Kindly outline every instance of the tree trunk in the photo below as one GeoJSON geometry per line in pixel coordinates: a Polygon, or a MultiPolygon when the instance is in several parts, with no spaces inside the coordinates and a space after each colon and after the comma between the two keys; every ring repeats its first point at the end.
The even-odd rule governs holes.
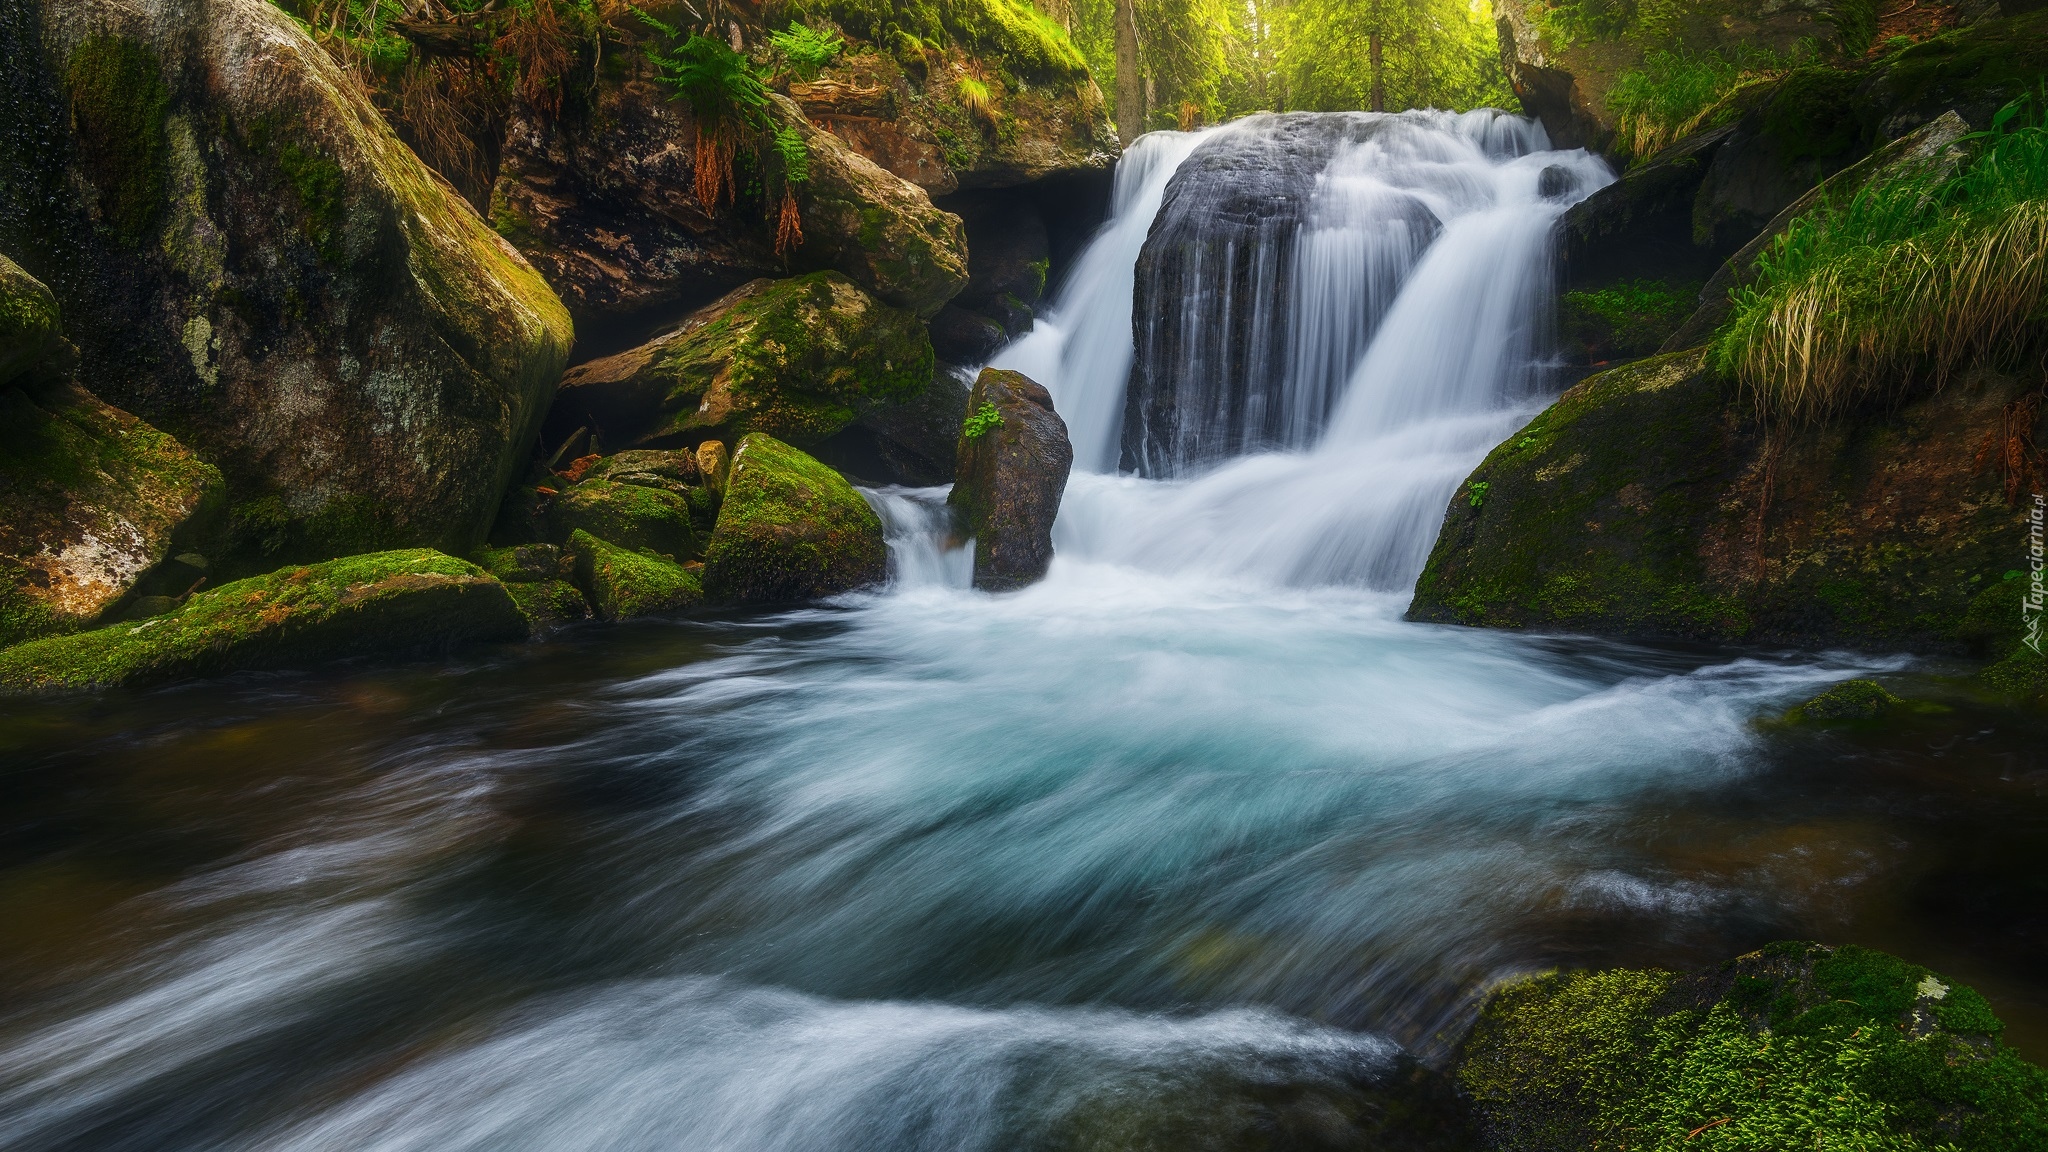
{"type": "Polygon", "coordinates": [[[1379,32],[1375,31],[1369,34],[1369,57],[1371,81],[1370,112],[1385,112],[1385,99],[1383,73],[1382,41],[1379,32]]]}
{"type": "Polygon", "coordinates": [[[1139,61],[1139,45],[1132,0],[1116,0],[1114,9],[1115,55],[1116,68],[1115,117],[1119,137],[1126,146],[1143,131],[1145,109],[1139,61]]]}

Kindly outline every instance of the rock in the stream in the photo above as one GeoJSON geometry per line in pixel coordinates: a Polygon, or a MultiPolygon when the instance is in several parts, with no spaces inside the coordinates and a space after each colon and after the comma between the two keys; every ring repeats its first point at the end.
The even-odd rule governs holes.
{"type": "Polygon", "coordinates": [[[669,489],[592,477],[567,488],[549,503],[548,515],[554,539],[566,541],[578,530],[625,549],[655,553],[678,563],[695,557],[700,550],[687,497],[669,489]]]}
{"type": "MultiPolygon", "coordinates": [[[[1845,643],[1999,655],[2005,652],[1974,623],[1973,601],[1997,591],[2025,539],[2025,510],[2008,503],[1999,464],[1980,450],[2011,435],[2008,404],[2027,387],[2019,379],[1978,371],[1880,417],[1790,430],[1775,450],[1746,403],[1707,367],[1703,349],[1655,357],[1589,377],[1492,452],[1454,496],[1410,610],[1411,618],[1497,627],[1541,627],[1610,634],[1824,645],[1845,643]]],[[[2048,436],[2038,416],[2026,435],[2048,436]]]]}
{"type": "Polygon", "coordinates": [[[1461,1052],[1456,1073],[1477,1114],[1484,1147],[1542,1152],[1574,1152],[1594,1148],[1951,1148],[1959,1152],[1996,1152],[2040,1148],[2048,1129],[2048,1074],[1999,1041],[2004,1026],[1977,991],[1874,949],[1783,941],[1698,973],[1652,969],[1547,973],[1506,984],[1491,994],[1461,1052]]]}
{"type": "Polygon", "coordinates": [[[228,484],[236,550],[230,568],[412,543],[465,551],[484,535],[504,489],[524,461],[572,341],[568,315],[541,277],[397,139],[358,84],[288,14],[264,0],[75,0],[66,3],[10,4],[0,11],[0,244],[52,287],[82,358],[81,378],[105,399],[157,424],[220,468],[228,484]]]}
{"type": "Polygon", "coordinates": [[[808,446],[828,438],[854,420],[860,403],[909,401],[923,393],[933,374],[933,352],[923,324],[912,314],[879,302],[838,272],[819,272],[781,281],[755,280],[694,314],[680,327],[639,348],[578,366],[567,374],[549,422],[550,436],[565,437],[581,426],[595,430],[609,449],[635,445],[691,446],[708,439],[730,440],[754,431],[808,446]]]}
{"type": "Polygon", "coordinates": [[[1834,723],[1876,720],[1904,706],[1905,702],[1878,683],[1865,679],[1853,679],[1834,686],[1788,711],[1785,718],[1788,722],[1815,721],[1825,723],[1834,723]]]}
{"type": "Polygon", "coordinates": [[[32,693],[152,684],[243,670],[300,666],[342,656],[443,652],[462,643],[526,638],[529,625],[502,583],[474,565],[431,550],[404,550],[349,557],[304,567],[286,568],[198,593],[168,615],[33,641],[0,651],[0,692],[32,693]]]}
{"type": "Polygon", "coordinates": [[[690,608],[705,599],[700,576],[671,559],[618,546],[579,530],[570,535],[568,549],[573,558],[576,579],[603,620],[618,620],[690,608]]]}
{"type": "MultiPolygon", "coordinates": [[[[169,436],[95,397],[68,379],[74,357],[60,330],[54,298],[38,282],[0,255],[0,645],[91,625],[122,605],[140,581],[181,548],[191,549],[216,522],[224,501],[220,474],[169,436]]],[[[182,593],[205,572],[189,571],[171,592],[182,593]]]]}
{"type": "Polygon", "coordinates": [[[475,558],[480,567],[501,581],[536,635],[558,625],[588,619],[592,613],[583,593],[573,581],[574,571],[573,557],[557,544],[530,544],[510,547],[480,549],[475,558]]]}
{"type": "Polygon", "coordinates": [[[1044,577],[1053,556],[1051,532],[1074,459],[1066,428],[1045,388],[1019,373],[984,368],[969,395],[967,420],[960,434],[957,475],[949,501],[975,543],[974,586],[993,591],[1016,589],[1044,577]]]}
{"type": "Polygon", "coordinates": [[[781,603],[817,599],[880,582],[887,574],[886,546],[879,517],[854,488],[835,471],[802,452],[763,433],[742,437],[733,455],[716,531],[707,547],[704,586],[708,599],[725,603],[781,603]]]}

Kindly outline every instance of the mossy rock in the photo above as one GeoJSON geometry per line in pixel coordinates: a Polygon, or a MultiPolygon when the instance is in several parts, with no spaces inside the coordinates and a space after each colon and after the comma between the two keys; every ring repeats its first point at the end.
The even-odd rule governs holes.
{"type": "Polygon", "coordinates": [[[1784,719],[1795,724],[1804,721],[1827,723],[1861,722],[1878,720],[1906,706],[1904,701],[1876,682],[1864,679],[1856,679],[1841,683],[1789,710],[1784,719]]]}
{"type": "Polygon", "coordinates": [[[405,550],[350,557],[246,579],[194,595],[172,614],[28,643],[0,651],[0,692],[36,693],[151,684],[242,670],[297,666],[342,656],[443,651],[463,643],[524,638],[529,626],[503,585],[476,566],[432,550],[405,550]]]}
{"type": "Polygon", "coordinates": [[[574,560],[576,579],[601,619],[616,620],[685,609],[700,604],[705,597],[699,576],[670,559],[622,548],[579,530],[571,534],[568,549],[574,560]]]}
{"type": "Polygon", "coordinates": [[[224,501],[222,476],[173,438],[73,385],[36,389],[0,388],[0,646],[91,625],[111,612],[180,547],[190,547],[216,523],[224,501]]]}
{"type": "Polygon", "coordinates": [[[1505,985],[1490,997],[1460,1055],[1457,1074],[1491,1147],[1541,1152],[1602,1148],[1658,1150],[1869,1148],[2007,1152],[2048,1149],[2048,1074],[1999,1042],[2003,1026],[1980,994],[1919,966],[1870,949],[1791,942],[1774,944],[1705,972],[1683,974],[1654,969],[1544,974],[1505,985]]]}
{"type": "Polygon", "coordinates": [[[2002,577],[2025,536],[2022,510],[2007,502],[2002,475],[1980,446],[2005,435],[2006,406],[2025,389],[2021,381],[1980,372],[1896,409],[1860,412],[1830,425],[1789,430],[1774,444],[1730,383],[1715,377],[1698,349],[1648,359],[1589,377],[1494,450],[1454,494],[1410,610],[1411,618],[1496,627],[1545,627],[1630,636],[1904,648],[1959,653],[1982,650],[1969,622],[1973,600],[2002,577]]]}
{"type": "Polygon", "coordinates": [[[414,545],[465,552],[482,539],[505,488],[522,468],[573,339],[567,312],[542,278],[396,136],[360,86],[298,22],[267,0],[212,0],[199,6],[81,0],[31,6],[0,45],[0,68],[11,74],[9,113],[24,120],[0,148],[0,183],[19,210],[0,213],[0,243],[50,283],[87,379],[105,400],[158,425],[221,469],[239,525],[223,571],[261,571],[285,562],[414,545]]]}
{"type": "Polygon", "coordinates": [[[887,574],[887,551],[879,516],[841,475],[804,453],[763,433],[743,437],[733,456],[718,524],[706,552],[705,593],[714,601],[732,603],[782,603],[817,599],[880,582],[887,574]]]}
{"type": "Polygon", "coordinates": [[[474,562],[502,582],[535,634],[557,625],[588,619],[593,613],[581,590],[574,582],[574,557],[562,547],[551,544],[530,544],[517,546],[479,549],[474,562]]]}
{"type": "Polygon", "coordinates": [[[861,403],[909,400],[923,393],[932,376],[934,356],[924,325],[911,313],[883,304],[837,272],[818,272],[783,281],[753,281],[692,316],[679,329],[637,349],[583,365],[567,374],[550,425],[565,437],[576,425],[602,428],[608,444],[685,445],[760,431],[795,444],[814,445],[851,424],[861,403]]]}
{"type": "Polygon", "coordinates": [[[698,557],[701,548],[693,527],[691,504],[685,496],[665,489],[603,479],[587,479],[564,490],[550,502],[547,515],[555,540],[567,541],[578,529],[628,550],[652,552],[678,562],[698,557]]]}
{"type": "Polygon", "coordinates": [[[0,254],[0,388],[6,388],[22,378],[33,384],[67,373],[74,355],[63,337],[59,307],[55,297],[46,286],[8,258],[0,254]]]}

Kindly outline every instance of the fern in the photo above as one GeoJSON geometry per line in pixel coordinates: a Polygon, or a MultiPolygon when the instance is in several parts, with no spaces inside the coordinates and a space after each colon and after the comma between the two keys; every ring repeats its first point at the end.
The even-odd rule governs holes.
{"type": "Polygon", "coordinates": [[[845,45],[844,40],[835,32],[815,30],[800,22],[793,22],[787,30],[770,34],[770,42],[790,65],[793,72],[803,79],[812,79],[838,55],[845,45]]]}

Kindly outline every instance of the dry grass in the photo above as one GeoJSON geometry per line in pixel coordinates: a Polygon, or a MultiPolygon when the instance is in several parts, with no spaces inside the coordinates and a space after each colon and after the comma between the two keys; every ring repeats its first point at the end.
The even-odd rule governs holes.
{"type": "Polygon", "coordinates": [[[2037,127],[1996,135],[1962,173],[1950,179],[1911,174],[1862,191],[1850,205],[1804,216],[1759,258],[1757,284],[1738,293],[1733,318],[1714,340],[1715,362],[1739,381],[1766,420],[1791,423],[1820,422],[1869,401],[1895,402],[1941,386],[1961,370],[1983,362],[2013,367],[2048,348],[2048,132],[2037,127]]]}

